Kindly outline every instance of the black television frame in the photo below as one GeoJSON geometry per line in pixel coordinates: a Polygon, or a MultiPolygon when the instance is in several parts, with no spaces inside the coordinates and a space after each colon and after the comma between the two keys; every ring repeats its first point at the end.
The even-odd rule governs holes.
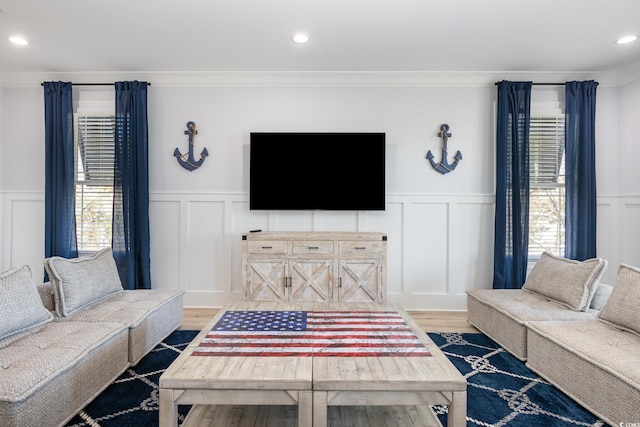
{"type": "Polygon", "coordinates": [[[384,211],[386,199],[386,134],[382,132],[251,132],[250,137],[250,163],[249,172],[250,210],[282,210],[293,211],[316,210],[339,211],[384,211]]]}

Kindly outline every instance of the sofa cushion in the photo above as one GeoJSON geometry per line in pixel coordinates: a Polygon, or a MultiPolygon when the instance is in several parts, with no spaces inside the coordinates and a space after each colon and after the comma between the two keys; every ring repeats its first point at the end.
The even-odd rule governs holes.
{"type": "Polygon", "coordinates": [[[53,316],[43,305],[35,284],[31,268],[27,265],[23,265],[0,274],[0,340],[12,335],[38,327],[52,320],[53,316]]]}
{"type": "Polygon", "coordinates": [[[550,322],[529,322],[528,327],[528,359],[527,366],[606,422],[606,425],[617,426],[634,425],[627,420],[640,420],[640,369],[638,369],[638,356],[640,352],[640,340],[636,335],[599,321],[566,321],[550,322]]]}
{"type": "Polygon", "coordinates": [[[135,364],[154,347],[181,324],[183,319],[183,292],[175,290],[155,290],[139,289],[137,290],[126,290],[119,294],[99,303],[95,304],[68,317],[59,319],[61,321],[123,322],[129,326],[129,360],[131,364],[135,364]]]}
{"type": "Polygon", "coordinates": [[[0,349],[0,426],[65,426],[72,415],[85,406],[118,377],[129,365],[127,356],[128,340],[128,328],[124,324],[117,322],[65,322],[53,321],[12,342],[10,346],[0,349]]]}
{"type": "Polygon", "coordinates": [[[619,267],[615,285],[607,302],[599,315],[599,320],[604,321],[626,330],[640,334],[640,311],[638,308],[640,304],[640,269],[622,263],[619,267]]]}
{"type": "Polygon", "coordinates": [[[607,261],[600,258],[589,259],[581,262],[554,256],[545,251],[528,276],[523,288],[528,291],[537,293],[559,302],[576,311],[587,311],[598,286],[599,281],[607,266],[607,261]]]}
{"type": "Polygon", "coordinates": [[[89,305],[119,293],[123,290],[111,249],[107,248],[96,253],[92,256],[72,259],[67,259],[60,257],[53,257],[45,259],[45,267],[49,275],[54,291],[56,313],[60,316],[67,316],[89,305]]]}
{"type": "Polygon", "coordinates": [[[587,319],[596,320],[598,311],[594,310],[583,312],[568,309],[565,305],[536,293],[525,291],[521,289],[481,289],[467,291],[468,315],[469,322],[503,347],[520,360],[527,360],[527,324],[531,321],[544,320],[583,320],[587,319]]]}

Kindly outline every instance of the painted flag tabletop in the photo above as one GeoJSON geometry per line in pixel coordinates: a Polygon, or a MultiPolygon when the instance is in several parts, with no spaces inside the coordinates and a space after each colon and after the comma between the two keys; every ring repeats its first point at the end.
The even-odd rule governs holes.
{"type": "Polygon", "coordinates": [[[333,356],[352,357],[423,357],[432,355],[399,313],[392,311],[315,311],[237,310],[226,311],[193,351],[192,356],[242,356],[281,357],[288,356],[329,357],[333,356]]]}

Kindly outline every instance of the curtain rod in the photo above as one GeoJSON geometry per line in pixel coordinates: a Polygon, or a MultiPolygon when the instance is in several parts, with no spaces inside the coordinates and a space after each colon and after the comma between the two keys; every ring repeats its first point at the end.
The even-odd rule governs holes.
{"type": "MultiPolygon", "coordinates": [[[[110,86],[114,85],[115,81],[114,83],[72,83],[72,86],[110,86]]],[[[147,86],[151,86],[151,83],[147,83],[147,86]]],[[[42,81],[41,86],[44,86],[44,82],[43,83],[42,81]]]]}
{"type": "MultiPolygon", "coordinates": [[[[565,83],[535,83],[535,82],[531,84],[533,85],[544,86],[564,86],[567,84],[565,83]]],[[[495,82],[494,85],[497,85],[501,82],[495,82]]]]}

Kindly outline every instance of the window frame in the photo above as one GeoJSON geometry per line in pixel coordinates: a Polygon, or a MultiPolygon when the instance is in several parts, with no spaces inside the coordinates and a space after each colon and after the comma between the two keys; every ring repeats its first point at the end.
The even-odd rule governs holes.
{"type": "MultiPolygon", "coordinates": [[[[535,176],[532,174],[529,179],[530,192],[529,197],[529,228],[528,257],[530,265],[538,261],[543,251],[548,250],[558,256],[564,256],[564,244],[566,236],[565,210],[566,194],[566,185],[564,177],[564,113],[561,108],[560,102],[546,102],[536,103],[532,102],[531,109],[531,125],[540,118],[553,118],[555,121],[555,127],[556,131],[561,130],[561,134],[555,139],[561,146],[559,149],[556,144],[556,150],[561,149],[562,153],[561,159],[557,159],[557,150],[556,153],[556,161],[560,160],[560,169],[556,176],[558,182],[544,182],[545,179],[549,179],[550,175],[546,174],[535,176]],[[532,227],[532,212],[531,207],[533,198],[532,197],[535,190],[542,190],[546,189],[561,189],[554,197],[560,197],[556,211],[558,212],[556,227],[561,229],[553,233],[556,237],[556,246],[552,249],[545,248],[542,244],[533,246],[536,251],[532,254],[532,235],[531,231],[532,227]]],[[[534,161],[534,156],[532,156],[532,137],[537,128],[546,127],[543,124],[535,129],[531,126],[529,131],[530,165],[530,170],[535,168],[534,161]]],[[[547,152],[547,156],[551,157],[552,153],[547,152]]],[[[551,126],[547,124],[547,130],[550,130],[551,126]]],[[[549,151],[553,149],[549,147],[545,148],[549,151]]],[[[538,149],[538,154],[542,151],[538,149]]]]}
{"type": "Polygon", "coordinates": [[[90,99],[80,102],[74,113],[74,178],[76,201],[75,207],[77,246],[79,255],[90,255],[105,247],[110,247],[112,243],[112,214],[114,181],[113,180],[113,166],[115,154],[115,107],[114,102],[90,99]],[[91,224],[83,214],[87,209],[86,195],[94,195],[97,203],[97,218],[98,222],[91,224]],[[80,146],[85,126],[94,127],[83,135],[89,134],[92,144],[85,143],[83,151],[80,146]],[[83,119],[88,117],[99,121],[89,124],[83,119]],[[107,190],[107,197],[100,197],[97,193],[107,190]],[[100,233],[103,226],[106,233],[100,233]],[[104,131],[108,134],[98,134],[104,131]]]}

